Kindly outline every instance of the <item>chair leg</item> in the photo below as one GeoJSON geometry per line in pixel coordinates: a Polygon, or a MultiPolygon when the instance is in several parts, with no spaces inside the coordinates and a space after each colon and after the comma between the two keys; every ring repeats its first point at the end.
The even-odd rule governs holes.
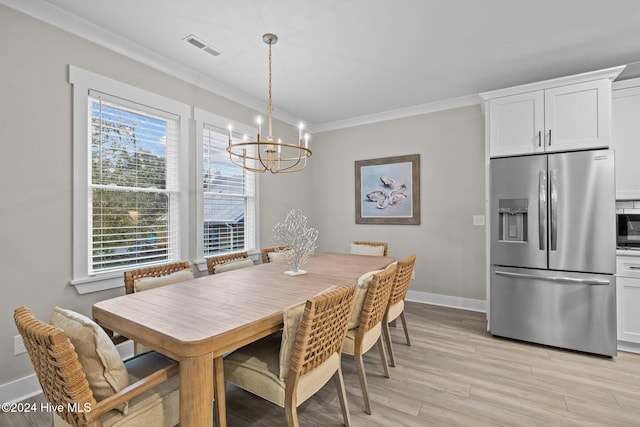
{"type": "Polygon", "coordinates": [[[345,427],[351,427],[351,422],[346,393],[341,368],[339,365],[338,369],[334,375],[334,378],[337,390],[342,412],[345,427]]]}
{"type": "Polygon", "coordinates": [[[390,376],[388,364],[384,348],[383,340],[381,336],[378,339],[378,348],[384,372],[384,377],[389,378],[390,376]]]}
{"type": "Polygon", "coordinates": [[[400,315],[400,316],[404,329],[405,336],[406,340],[408,346],[412,346],[411,345],[407,324],[407,323],[404,310],[403,310],[400,315]]]}
{"type": "Polygon", "coordinates": [[[354,355],[355,362],[359,378],[361,388],[363,396],[365,407],[365,412],[371,416],[371,408],[368,391],[368,388],[362,355],[354,355]]]}
{"type": "Polygon", "coordinates": [[[285,405],[285,413],[288,427],[299,427],[299,425],[296,406],[294,405],[288,404],[290,405],[285,405]]]}
{"type": "Polygon", "coordinates": [[[389,365],[395,368],[395,357],[392,345],[390,333],[389,324],[386,318],[383,321],[382,330],[384,339],[386,343],[389,357],[389,365]]]}

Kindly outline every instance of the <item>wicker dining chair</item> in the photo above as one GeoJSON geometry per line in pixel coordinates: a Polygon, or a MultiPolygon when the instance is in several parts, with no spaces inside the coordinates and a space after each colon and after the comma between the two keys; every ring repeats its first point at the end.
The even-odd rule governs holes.
{"type": "Polygon", "coordinates": [[[371,407],[365,370],[362,356],[367,352],[377,343],[385,378],[389,378],[389,371],[382,338],[382,325],[395,275],[396,267],[394,263],[379,272],[373,272],[369,275],[364,275],[359,281],[357,293],[355,297],[355,304],[350,323],[350,328],[347,333],[342,349],[342,353],[354,356],[365,407],[365,412],[371,415],[371,407]]]}
{"type": "Polygon", "coordinates": [[[261,249],[261,253],[262,263],[269,263],[273,260],[271,260],[272,255],[288,249],[288,247],[286,246],[276,246],[278,247],[273,247],[265,248],[261,249]]]}
{"type": "Polygon", "coordinates": [[[240,252],[222,255],[214,256],[207,258],[208,274],[214,274],[238,268],[244,268],[253,265],[253,262],[246,251],[240,252]]]}
{"type": "Polygon", "coordinates": [[[384,242],[362,241],[355,241],[351,244],[350,253],[354,254],[369,255],[378,255],[387,256],[388,252],[388,243],[384,242]]]}
{"type": "Polygon", "coordinates": [[[387,345],[390,366],[395,366],[395,357],[390,334],[389,323],[400,317],[403,327],[407,346],[411,345],[404,308],[404,302],[412,277],[416,260],[416,255],[412,255],[402,260],[396,262],[397,266],[388,306],[383,323],[383,335],[387,345]]]}
{"type": "Polygon", "coordinates": [[[237,350],[224,358],[224,374],[225,380],[284,408],[288,426],[298,426],[297,407],[318,391],[333,377],[338,393],[344,424],[350,426],[350,417],[342,373],[340,353],[353,306],[355,287],[348,284],[320,294],[300,305],[286,309],[284,316],[284,327],[282,333],[273,334],[237,350]]]}
{"type": "MultiPolygon", "coordinates": [[[[125,271],[124,276],[125,293],[130,294],[136,292],[137,284],[147,283],[148,288],[166,285],[194,278],[191,265],[188,261],[178,262],[146,267],[125,271]],[[151,280],[156,280],[155,284],[151,285],[151,280]]],[[[105,331],[116,345],[128,340],[125,336],[115,334],[113,331],[105,328],[105,331]]],[[[136,355],[150,350],[136,343],[134,351],[136,355]]]]}
{"type": "Polygon", "coordinates": [[[191,264],[187,261],[178,262],[147,267],[126,271],[124,273],[125,292],[128,294],[135,292],[135,289],[134,285],[136,280],[147,278],[157,278],[170,275],[183,270],[191,270],[191,264]]]}
{"type": "MultiPolygon", "coordinates": [[[[81,363],[75,347],[62,329],[42,322],[36,318],[28,307],[20,307],[15,310],[14,319],[44,394],[51,407],[63,409],[53,413],[54,426],[91,426],[172,426],[178,423],[179,392],[178,363],[162,356],[155,352],[136,357],[124,363],[129,379],[129,385],[97,402],[84,367],[81,363]],[[124,404],[128,405],[126,414],[119,409],[124,404]]],[[[104,336],[104,343],[110,343],[108,337],[104,336]]]]}

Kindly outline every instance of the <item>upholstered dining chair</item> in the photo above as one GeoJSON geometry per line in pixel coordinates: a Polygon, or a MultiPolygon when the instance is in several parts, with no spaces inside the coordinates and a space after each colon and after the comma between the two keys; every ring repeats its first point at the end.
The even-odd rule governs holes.
{"type": "Polygon", "coordinates": [[[53,426],[173,426],[179,422],[179,390],[178,363],[154,352],[135,357],[123,363],[114,345],[104,331],[90,319],[72,311],[56,308],[51,317],[52,324],[47,324],[37,319],[28,307],[20,307],[14,311],[14,320],[28,353],[44,394],[51,406],[63,409],[53,413],[53,426]]]}
{"type": "Polygon", "coordinates": [[[240,252],[222,255],[214,256],[207,258],[208,274],[214,274],[253,266],[253,260],[249,257],[248,252],[244,251],[240,252]]]}
{"type": "Polygon", "coordinates": [[[261,253],[262,263],[279,262],[285,260],[285,254],[282,252],[289,248],[286,246],[278,246],[274,247],[265,248],[261,249],[261,253]]]}
{"type": "Polygon", "coordinates": [[[297,407],[318,391],[333,377],[337,389],[345,426],[350,426],[350,417],[342,373],[340,352],[353,306],[355,287],[348,284],[322,293],[302,304],[287,309],[283,315],[284,325],[282,332],[271,335],[237,350],[226,357],[224,361],[224,370],[225,380],[284,408],[288,426],[298,426],[297,407]]]}
{"type": "Polygon", "coordinates": [[[389,362],[391,366],[395,366],[395,358],[390,334],[389,323],[400,317],[403,327],[407,345],[411,345],[404,308],[404,302],[411,280],[415,265],[416,259],[416,255],[412,255],[402,260],[396,262],[396,271],[388,305],[383,323],[383,335],[386,342],[389,356],[389,362]]]}
{"type": "Polygon", "coordinates": [[[355,241],[351,244],[350,253],[355,254],[366,255],[370,255],[387,256],[388,252],[388,243],[384,242],[362,241],[355,241]]]}
{"type": "Polygon", "coordinates": [[[385,378],[389,376],[389,370],[382,340],[382,325],[395,275],[396,267],[394,262],[384,270],[367,273],[359,278],[355,299],[354,309],[350,320],[349,327],[341,352],[354,356],[365,406],[365,412],[371,415],[371,407],[365,370],[362,356],[377,343],[385,378]]]}
{"type": "MultiPolygon", "coordinates": [[[[194,275],[189,261],[182,261],[180,262],[170,263],[125,271],[124,274],[125,292],[129,294],[159,287],[187,280],[193,279],[194,275]]],[[[128,340],[128,338],[120,335],[115,335],[112,331],[105,329],[105,330],[115,344],[128,340]]],[[[134,345],[134,354],[141,354],[151,350],[145,346],[136,342],[134,345]]]]}
{"type": "Polygon", "coordinates": [[[124,273],[125,292],[128,294],[138,291],[149,289],[194,278],[193,272],[190,263],[186,261],[177,262],[147,267],[126,271],[124,273]]]}

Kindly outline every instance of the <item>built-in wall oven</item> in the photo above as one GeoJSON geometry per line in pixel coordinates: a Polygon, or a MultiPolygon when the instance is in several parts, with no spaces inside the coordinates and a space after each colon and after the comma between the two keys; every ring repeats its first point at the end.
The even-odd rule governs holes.
{"type": "Polygon", "coordinates": [[[640,250],[640,213],[619,213],[617,216],[617,249],[635,249],[640,250]]]}

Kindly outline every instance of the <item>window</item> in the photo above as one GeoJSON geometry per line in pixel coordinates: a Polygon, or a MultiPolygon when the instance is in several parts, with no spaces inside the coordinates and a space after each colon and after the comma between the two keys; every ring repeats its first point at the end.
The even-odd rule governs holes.
{"type": "Polygon", "coordinates": [[[228,131],[224,126],[225,119],[203,111],[196,110],[196,122],[199,132],[198,163],[201,169],[197,179],[201,184],[198,200],[198,250],[200,258],[224,253],[253,250],[256,246],[256,195],[255,174],[232,164],[226,150],[228,142],[228,131]]]}
{"type": "Polygon", "coordinates": [[[89,274],[121,269],[141,265],[176,261],[179,246],[177,228],[177,155],[179,118],[141,105],[129,103],[95,92],[89,92],[89,112],[91,155],[90,209],[92,216],[91,252],[89,266],[89,274]]]}
{"type": "Polygon", "coordinates": [[[185,258],[188,240],[186,191],[187,123],[190,113],[190,107],[172,100],[78,68],[70,66],[70,80],[74,88],[74,274],[72,282],[81,293],[122,286],[122,271],[133,267],[177,261],[185,258]]]}

